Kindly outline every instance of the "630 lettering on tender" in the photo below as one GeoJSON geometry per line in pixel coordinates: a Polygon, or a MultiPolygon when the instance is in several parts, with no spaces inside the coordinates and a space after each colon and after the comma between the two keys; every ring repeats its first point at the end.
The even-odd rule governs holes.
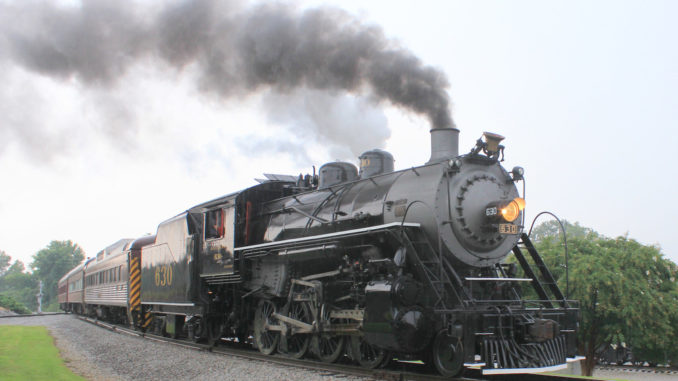
{"type": "Polygon", "coordinates": [[[171,286],[172,282],[173,274],[173,270],[172,266],[168,265],[162,265],[155,268],[155,286],[162,287],[171,286]]]}

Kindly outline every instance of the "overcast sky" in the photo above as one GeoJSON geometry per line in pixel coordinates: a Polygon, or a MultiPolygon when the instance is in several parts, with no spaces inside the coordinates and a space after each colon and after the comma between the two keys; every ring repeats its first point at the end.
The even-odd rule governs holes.
{"type": "MultiPolygon", "coordinates": [[[[31,45],[31,40],[62,42],[60,23],[73,22],[68,17],[48,18],[51,12],[78,16],[80,2],[50,2],[0,1],[5,14],[0,44],[0,249],[28,264],[33,254],[53,240],[74,240],[91,256],[115,240],[154,233],[158,223],[196,204],[249,186],[264,173],[304,174],[323,163],[337,159],[356,161],[358,153],[376,146],[392,151],[398,169],[422,164],[430,157],[429,138],[430,118],[409,107],[398,107],[362,88],[288,92],[260,84],[253,90],[234,92],[206,82],[199,64],[188,59],[180,65],[152,56],[134,56],[143,42],[124,40],[102,53],[101,60],[114,63],[105,77],[87,76],[96,63],[87,63],[77,71],[49,71],[40,65],[67,44],[29,51],[34,63],[15,53],[17,41],[31,45]]],[[[612,237],[626,234],[644,244],[658,244],[666,256],[678,263],[678,231],[676,227],[678,175],[674,161],[678,147],[678,52],[676,48],[678,1],[345,1],[283,2],[292,14],[321,6],[341,8],[364,29],[380,28],[386,43],[419,58],[423,67],[445,74],[454,123],[461,130],[460,152],[467,153],[484,130],[506,135],[506,167],[523,166],[527,175],[527,221],[544,209],[612,237]]],[[[128,11],[138,17],[182,2],[129,1],[128,11]]],[[[66,28],[62,31],[89,49],[97,51],[90,35],[66,28]]],[[[176,22],[192,14],[186,8],[176,22]]],[[[251,5],[232,3],[246,12],[251,5]]],[[[106,23],[106,14],[96,20],[106,23]]]]}

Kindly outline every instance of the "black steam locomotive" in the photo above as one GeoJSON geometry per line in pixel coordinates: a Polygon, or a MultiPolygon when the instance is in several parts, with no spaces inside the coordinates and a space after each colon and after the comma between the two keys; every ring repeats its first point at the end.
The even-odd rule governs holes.
{"type": "Polygon", "coordinates": [[[508,173],[500,164],[504,155],[500,136],[486,132],[469,154],[458,155],[458,129],[432,129],[432,158],[424,165],[394,172],[392,155],[380,150],[367,151],[360,158],[360,171],[351,163],[335,162],[322,165],[317,176],[268,176],[257,185],[192,208],[160,224],[156,235],[127,241],[97,256],[96,263],[124,257],[124,267],[116,260],[117,275],[94,263],[79,267],[62,279],[62,308],[126,321],[135,327],[215,343],[224,336],[253,341],[257,349],[267,355],[279,351],[293,357],[313,356],[328,363],[348,356],[364,367],[380,367],[392,359],[419,359],[433,364],[442,375],[457,375],[464,367],[482,369],[483,374],[529,372],[560,369],[575,358],[578,309],[573,301],[567,301],[523,230],[523,201],[515,184],[524,178],[520,166],[508,173]],[[88,301],[87,287],[104,287],[109,277],[125,286],[126,304],[110,305],[100,299],[88,301]],[[519,285],[525,281],[533,286],[539,300],[523,300],[519,285]],[[79,276],[80,286],[69,287],[69,276],[79,276]],[[513,251],[519,265],[503,261],[513,251]],[[81,300],[67,300],[72,287],[81,300]],[[516,278],[518,265],[522,268],[526,278],[516,278]],[[88,268],[105,269],[89,275],[88,268]]]}

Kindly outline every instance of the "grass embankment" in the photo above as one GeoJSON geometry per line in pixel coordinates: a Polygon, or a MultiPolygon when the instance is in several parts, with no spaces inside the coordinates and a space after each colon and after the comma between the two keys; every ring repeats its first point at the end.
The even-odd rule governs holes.
{"type": "Polygon", "coordinates": [[[85,379],[71,372],[65,365],[46,328],[41,326],[0,326],[0,380],[71,380],[84,381],[85,379]]]}

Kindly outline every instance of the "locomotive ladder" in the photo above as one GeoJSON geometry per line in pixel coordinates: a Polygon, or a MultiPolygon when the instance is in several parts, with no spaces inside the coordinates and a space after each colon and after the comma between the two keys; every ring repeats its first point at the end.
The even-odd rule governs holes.
{"type": "Polygon", "coordinates": [[[470,302],[470,298],[463,287],[462,280],[447,260],[442,257],[442,253],[436,253],[436,252],[421,231],[413,229],[403,229],[401,233],[401,239],[406,248],[408,258],[413,260],[415,265],[429,284],[435,295],[436,299],[434,306],[435,312],[448,312],[453,310],[454,306],[448,298],[448,295],[454,296],[461,304],[466,305],[470,302]],[[462,296],[458,290],[464,294],[462,296]]]}
{"type": "Polygon", "coordinates": [[[553,307],[551,300],[548,296],[544,285],[548,286],[556,300],[560,301],[562,307],[568,307],[567,300],[558,286],[555,279],[532,243],[527,234],[522,232],[519,244],[514,245],[513,251],[527,277],[532,279],[532,285],[535,291],[546,307],[553,307]],[[540,273],[544,282],[540,281],[525,257],[520,247],[520,243],[526,249],[540,273]]]}

